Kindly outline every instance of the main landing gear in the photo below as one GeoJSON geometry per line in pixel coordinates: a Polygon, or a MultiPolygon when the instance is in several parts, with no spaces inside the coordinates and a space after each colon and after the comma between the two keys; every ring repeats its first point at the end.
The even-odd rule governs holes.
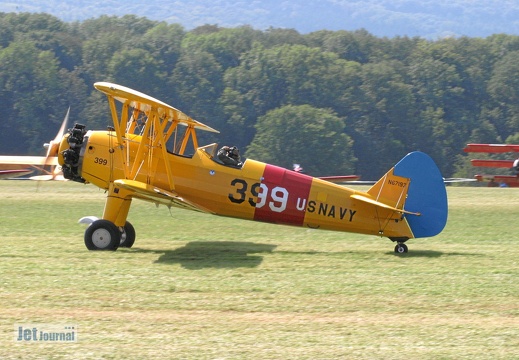
{"type": "Polygon", "coordinates": [[[120,247],[131,248],[134,244],[136,235],[134,227],[127,221],[123,227],[119,227],[107,220],[99,219],[93,221],[87,228],[85,231],[84,239],[86,247],[90,250],[109,250],[114,251],[120,247]]]}

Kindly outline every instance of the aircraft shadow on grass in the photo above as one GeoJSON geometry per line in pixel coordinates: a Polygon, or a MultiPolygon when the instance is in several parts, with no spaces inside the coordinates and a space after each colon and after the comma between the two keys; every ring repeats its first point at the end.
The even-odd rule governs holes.
{"type": "MultiPolygon", "coordinates": [[[[197,270],[207,268],[253,268],[258,266],[262,263],[264,256],[254,254],[268,254],[273,252],[277,247],[277,245],[246,242],[222,241],[196,241],[187,243],[185,246],[172,250],[152,250],[136,248],[128,249],[133,252],[150,253],[162,254],[154,263],[172,265],[177,264],[181,265],[184,269],[197,270]]],[[[452,252],[444,252],[429,250],[416,250],[402,255],[397,255],[393,252],[387,252],[386,255],[397,256],[404,258],[437,258],[445,256],[480,256],[480,254],[452,252]]],[[[300,252],[297,254],[313,255],[320,254],[320,251],[311,251],[307,252],[300,252]]],[[[343,253],[346,256],[351,255],[355,251],[343,253]]],[[[293,254],[293,252],[281,251],[277,253],[288,253],[293,254]]]]}
{"type": "MultiPolygon", "coordinates": [[[[385,255],[395,256],[405,258],[437,258],[445,256],[481,256],[478,254],[469,253],[451,252],[445,252],[429,250],[412,250],[407,253],[403,254],[397,254],[394,252],[386,252],[385,255]]],[[[291,255],[296,254],[301,255],[311,255],[328,254],[332,254],[335,256],[340,255],[345,257],[359,255],[361,252],[365,255],[372,254],[372,251],[354,250],[350,251],[335,252],[315,251],[300,252],[284,251],[276,251],[277,254],[287,254],[291,255]]]]}
{"type": "Polygon", "coordinates": [[[386,255],[397,256],[405,258],[419,257],[428,258],[437,258],[446,255],[444,252],[428,250],[414,250],[407,253],[401,254],[397,254],[394,252],[386,252],[386,255]]]}
{"type": "Polygon", "coordinates": [[[414,250],[404,254],[396,254],[393,252],[387,252],[386,255],[396,256],[404,258],[421,258],[419,257],[428,258],[436,258],[446,256],[480,256],[480,254],[469,253],[451,252],[445,252],[429,250],[414,250]]]}
{"type": "MultiPolygon", "coordinates": [[[[154,263],[171,264],[179,264],[184,268],[194,270],[209,268],[251,268],[259,266],[263,260],[263,256],[253,254],[270,253],[278,246],[270,244],[261,244],[249,242],[215,241],[196,241],[187,243],[185,246],[172,250],[153,250],[154,253],[163,253],[154,263]]],[[[133,250],[137,252],[147,252],[147,250],[134,248],[133,250]]]]}

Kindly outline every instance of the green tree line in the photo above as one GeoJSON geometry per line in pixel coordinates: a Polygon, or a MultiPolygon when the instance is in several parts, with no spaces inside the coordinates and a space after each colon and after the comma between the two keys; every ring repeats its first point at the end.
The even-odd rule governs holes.
{"type": "Polygon", "coordinates": [[[431,154],[445,177],[456,175],[468,176],[467,156],[461,151],[467,142],[500,143],[519,138],[519,36],[498,34],[485,38],[450,38],[437,40],[403,37],[381,38],[364,31],[318,31],[303,35],[292,29],[256,30],[248,26],[229,28],[207,25],[187,31],[181,26],[130,15],[119,17],[104,16],[80,22],[66,23],[48,14],[0,13],[0,98],[1,110],[0,154],[34,154],[43,152],[42,144],[53,139],[69,106],[71,110],[71,122],[83,123],[90,129],[103,129],[112,122],[105,97],[91,86],[98,81],[113,82],[139,90],[178,108],[198,120],[220,130],[222,134],[202,134],[200,142],[214,142],[239,146],[245,156],[290,168],[293,163],[300,163],[310,175],[335,175],[355,173],[366,179],[376,179],[408,152],[418,150],[431,154]]]}

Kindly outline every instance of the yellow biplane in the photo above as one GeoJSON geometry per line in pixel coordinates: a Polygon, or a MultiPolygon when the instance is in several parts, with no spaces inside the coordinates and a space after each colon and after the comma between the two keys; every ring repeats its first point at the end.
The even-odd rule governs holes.
{"type": "Polygon", "coordinates": [[[91,183],[107,191],[106,202],[102,218],[85,217],[83,222],[89,223],[84,236],[86,247],[91,250],[115,250],[119,247],[131,247],[135,240],[135,230],[127,220],[131,202],[135,199],[223,216],[318,229],[352,232],[386,237],[397,243],[394,250],[398,253],[407,252],[406,240],[413,238],[434,236],[441,232],[446,224],[448,211],[446,191],[440,171],[428,155],[418,152],[409,153],[366,192],[356,191],[325,180],[250,159],[241,162],[237,159],[227,159],[216,143],[199,147],[197,131],[217,132],[216,130],[193,119],[175,108],[147,95],[120,85],[98,81],[93,86],[107,96],[114,126],[104,131],[87,130],[84,125],[76,124],[61,140],[58,157],[65,178],[82,183],[91,183]]]}

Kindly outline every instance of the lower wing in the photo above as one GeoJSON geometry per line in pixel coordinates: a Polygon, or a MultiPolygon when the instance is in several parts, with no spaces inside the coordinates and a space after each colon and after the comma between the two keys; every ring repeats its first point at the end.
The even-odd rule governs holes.
{"type": "Polygon", "coordinates": [[[183,198],[173,191],[169,191],[155,186],[137,181],[121,179],[114,181],[114,185],[133,192],[132,196],[144,200],[162,204],[167,206],[171,206],[203,212],[212,213],[213,212],[197,204],[183,198]]]}

